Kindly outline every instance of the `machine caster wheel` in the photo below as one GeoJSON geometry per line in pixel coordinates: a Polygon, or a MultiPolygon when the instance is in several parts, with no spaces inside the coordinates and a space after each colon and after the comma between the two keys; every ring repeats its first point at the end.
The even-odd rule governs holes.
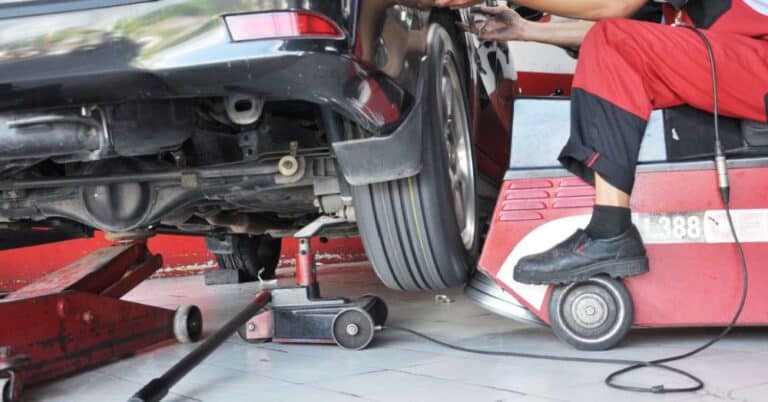
{"type": "Polygon", "coordinates": [[[606,350],[611,348],[623,339],[630,329],[634,320],[633,306],[630,293],[622,282],[608,277],[598,276],[582,282],[556,287],[553,292],[549,302],[548,311],[552,329],[559,338],[580,350],[606,350]]]}
{"type": "Polygon", "coordinates": [[[179,343],[190,343],[198,341],[201,337],[203,329],[203,322],[201,312],[199,308],[193,305],[185,305],[179,307],[174,314],[173,331],[175,337],[179,343]]]}
{"type": "Polygon", "coordinates": [[[375,326],[373,317],[367,311],[357,308],[349,308],[338,313],[334,319],[332,325],[332,331],[333,339],[337,345],[344,349],[353,350],[361,350],[366,348],[372,342],[375,331],[375,326]]]}

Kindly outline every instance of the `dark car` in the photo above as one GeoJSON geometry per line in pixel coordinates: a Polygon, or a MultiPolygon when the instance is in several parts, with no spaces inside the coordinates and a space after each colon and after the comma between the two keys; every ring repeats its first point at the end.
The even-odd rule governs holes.
{"type": "Polygon", "coordinates": [[[221,266],[265,277],[273,274],[282,239],[322,216],[332,223],[319,233],[326,237],[361,235],[374,268],[388,286],[399,289],[438,289],[463,284],[477,256],[484,213],[483,188],[493,196],[505,165],[513,84],[506,46],[479,42],[457,30],[454,22],[468,19],[467,11],[416,8],[418,1],[362,0],[159,0],[39,0],[31,1],[0,1],[0,223],[3,249],[90,235],[95,228],[121,240],[168,233],[206,236],[221,266]]]}

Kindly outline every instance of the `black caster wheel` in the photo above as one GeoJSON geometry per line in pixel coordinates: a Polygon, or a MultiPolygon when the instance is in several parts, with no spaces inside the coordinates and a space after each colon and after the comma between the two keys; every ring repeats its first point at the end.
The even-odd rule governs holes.
{"type": "MultiPolygon", "coordinates": [[[[237,333],[242,340],[251,344],[261,344],[269,342],[273,339],[269,336],[263,336],[273,331],[268,329],[266,324],[263,325],[264,328],[258,328],[259,324],[255,322],[249,322],[238,328],[237,333]]],[[[271,314],[268,307],[259,314],[269,314],[270,319],[271,321],[271,314]]]]}
{"type": "Polygon", "coordinates": [[[173,331],[176,340],[180,343],[191,343],[196,342],[201,338],[203,329],[203,321],[201,312],[199,308],[193,305],[185,305],[178,308],[174,314],[173,331]]]}
{"type": "Polygon", "coordinates": [[[553,292],[549,302],[548,311],[552,329],[559,338],[580,350],[606,350],[613,347],[624,338],[632,326],[634,318],[633,306],[630,294],[622,282],[608,277],[598,276],[582,282],[557,287],[553,292]]]}
{"type": "Polygon", "coordinates": [[[332,332],[333,338],[337,345],[344,349],[353,350],[361,350],[369,346],[373,339],[375,331],[375,326],[373,318],[369,313],[364,310],[357,308],[349,308],[337,314],[332,324],[332,332]]]}
{"type": "Polygon", "coordinates": [[[367,309],[372,317],[374,322],[376,326],[383,326],[388,318],[388,308],[386,303],[383,299],[376,295],[371,294],[367,294],[362,297],[368,297],[373,299],[373,306],[367,309]]]}
{"type": "Polygon", "coordinates": [[[271,338],[249,338],[247,334],[249,331],[248,327],[248,323],[238,328],[237,332],[240,338],[244,341],[251,344],[262,344],[271,341],[271,338]]]}

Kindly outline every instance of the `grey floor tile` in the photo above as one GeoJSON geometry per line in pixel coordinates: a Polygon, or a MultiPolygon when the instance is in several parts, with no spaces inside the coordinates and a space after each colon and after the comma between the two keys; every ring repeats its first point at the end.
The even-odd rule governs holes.
{"type": "MultiPolygon", "coordinates": [[[[689,370],[708,382],[705,391],[691,395],[648,395],[628,394],[606,388],[602,380],[617,366],[576,364],[471,354],[444,348],[396,331],[381,332],[369,350],[349,353],[334,346],[313,346],[268,344],[258,345],[247,344],[235,336],[179,384],[168,401],[283,401],[304,400],[311,394],[313,402],[416,401],[500,401],[539,402],[543,401],[628,402],[663,401],[768,401],[768,374],[768,344],[765,340],[765,330],[740,330],[710,351],[674,365],[689,370]]],[[[460,290],[442,292],[454,300],[451,304],[435,303],[435,293],[403,293],[385,289],[367,266],[323,267],[323,294],[351,297],[373,292],[385,297],[390,307],[390,324],[408,326],[444,340],[475,348],[579,356],[623,358],[645,360],[677,353],[699,345],[715,334],[717,330],[634,330],[617,350],[595,353],[579,352],[560,341],[547,328],[535,328],[490,314],[463,297],[460,290]]],[[[170,344],[125,360],[29,391],[26,399],[33,401],[123,401],[147,381],[165,371],[196,346],[170,344]]],[[[199,304],[204,314],[206,332],[219,327],[250,301],[259,288],[258,284],[204,287],[202,277],[149,280],[127,295],[131,300],[174,308],[181,304],[199,304]]],[[[640,372],[626,379],[637,384],[654,384],[662,380],[674,386],[676,380],[664,373],[640,372]]]]}
{"type": "Polygon", "coordinates": [[[524,394],[503,389],[473,385],[455,381],[449,381],[428,376],[411,374],[407,372],[385,370],[376,372],[347,377],[332,381],[314,384],[315,386],[365,398],[382,401],[496,401],[527,397],[524,394]]]}
{"type": "Polygon", "coordinates": [[[313,345],[292,345],[264,344],[264,349],[284,352],[299,356],[305,356],[310,359],[324,359],[336,362],[350,362],[367,367],[381,369],[398,369],[442,360],[448,357],[438,352],[432,352],[412,350],[407,351],[398,349],[388,348],[385,341],[376,340],[369,348],[361,351],[350,351],[329,345],[325,347],[313,345]]]}
{"type": "MultiPolygon", "coordinates": [[[[310,357],[305,355],[251,345],[242,345],[231,343],[221,347],[223,348],[210,358],[209,363],[214,366],[223,367],[254,373],[271,378],[278,379],[295,384],[301,384],[321,380],[325,380],[374,371],[381,368],[366,362],[357,360],[352,357],[341,359],[310,357]]],[[[335,350],[334,346],[329,346],[328,349],[335,350]]],[[[322,348],[327,346],[316,346],[322,348]]]]}
{"type": "MultiPolygon", "coordinates": [[[[33,388],[25,391],[24,400],[30,402],[34,401],[57,402],[124,402],[140,388],[139,384],[104,374],[93,372],[89,372],[52,383],[45,387],[33,388]]],[[[178,395],[175,391],[172,397],[180,402],[190,402],[195,400],[178,395]]]]}
{"type": "Polygon", "coordinates": [[[768,378],[766,378],[766,382],[761,384],[733,390],[727,394],[732,398],[738,400],[757,401],[764,401],[768,400],[768,378]]]}

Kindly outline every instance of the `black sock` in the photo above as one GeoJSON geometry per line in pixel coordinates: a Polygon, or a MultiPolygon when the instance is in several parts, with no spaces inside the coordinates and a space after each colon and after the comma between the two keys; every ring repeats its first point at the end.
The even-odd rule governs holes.
{"type": "Polygon", "coordinates": [[[590,223],[585,230],[592,238],[599,239],[604,239],[617,236],[625,232],[632,225],[631,218],[631,211],[629,208],[601,205],[595,205],[590,223]]]}

